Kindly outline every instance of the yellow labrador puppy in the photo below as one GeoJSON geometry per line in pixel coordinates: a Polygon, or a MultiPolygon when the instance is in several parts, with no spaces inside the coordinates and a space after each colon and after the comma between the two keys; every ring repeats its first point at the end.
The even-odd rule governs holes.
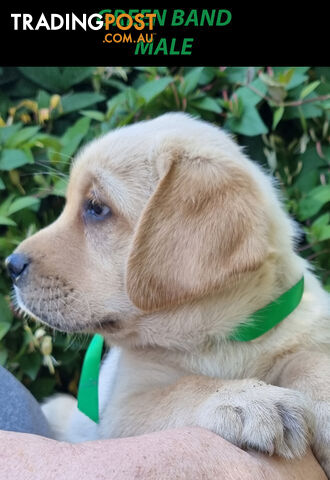
{"type": "Polygon", "coordinates": [[[94,141],[81,151],[73,165],[64,210],[56,222],[24,241],[8,260],[19,306],[32,316],[59,330],[70,332],[100,332],[113,347],[102,367],[100,382],[101,422],[96,425],[76,409],[74,400],[65,395],[50,401],[44,408],[58,438],[74,441],[108,437],[130,436],[168,428],[195,425],[210,429],[235,444],[290,458],[302,455],[310,442],[326,473],[330,476],[330,296],[322,289],[309,264],[295,253],[295,225],[284,211],[272,180],[257,164],[251,161],[223,130],[180,113],[169,113],[158,118],[116,130],[94,141]],[[237,326],[249,320],[250,315],[276,299],[298,282],[303,275],[305,282],[304,294],[297,308],[275,327],[251,341],[235,341],[229,337],[237,326]]]}

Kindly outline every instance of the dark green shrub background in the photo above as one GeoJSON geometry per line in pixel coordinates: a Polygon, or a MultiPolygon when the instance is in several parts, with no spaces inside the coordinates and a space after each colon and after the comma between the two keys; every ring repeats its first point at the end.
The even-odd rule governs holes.
{"type": "Polygon", "coordinates": [[[250,156],[271,171],[280,181],[288,211],[301,223],[304,232],[299,247],[301,255],[311,260],[326,288],[330,291],[330,189],[329,180],[330,150],[329,116],[330,108],[330,68],[291,67],[196,67],[192,68],[54,67],[0,68],[0,243],[1,267],[0,288],[0,364],[4,365],[26,384],[39,399],[57,390],[76,392],[82,358],[87,339],[50,332],[46,328],[13,314],[10,304],[10,282],[6,274],[3,261],[22,240],[55,219],[63,207],[65,187],[71,158],[84,143],[114,128],[170,111],[181,110],[215,123],[231,131],[250,156]]]}

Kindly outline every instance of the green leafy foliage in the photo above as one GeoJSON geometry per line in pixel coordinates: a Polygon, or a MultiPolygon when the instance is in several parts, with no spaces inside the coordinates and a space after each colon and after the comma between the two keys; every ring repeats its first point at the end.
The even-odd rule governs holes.
{"type": "Polygon", "coordinates": [[[252,159],[260,163],[277,178],[288,210],[300,224],[304,234],[299,247],[301,255],[311,260],[325,287],[330,290],[330,186],[329,182],[330,148],[329,118],[330,112],[330,67],[196,67],[192,68],[142,67],[127,68],[119,67],[5,67],[0,70],[0,245],[0,364],[4,365],[23,381],[38,399],[60,390],[76,393],[82,359],[87,339],[50,332],[44,327],[22,318],[14,312],[10,299],[10,282],[5,271],[4,260],[22,240],[53,221],[63,209],[65,193],[71,160],[80,148],[90,140],[115,128],[141,120],[152,118],[169,111],[184,111],[219,125],[230,131],[252,159]]]}

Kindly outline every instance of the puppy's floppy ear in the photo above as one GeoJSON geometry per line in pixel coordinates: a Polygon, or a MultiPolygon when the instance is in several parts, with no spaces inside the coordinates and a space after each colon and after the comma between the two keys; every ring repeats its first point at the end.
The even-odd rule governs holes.
{"type": "Polygon", "coordinates": [[[219,291],[239,274],[257,269],[265,258],[267,251],[267,223],[261,206],[258,202],[254,182],[241,167],[229,163],[225,164],[202,158],[190,159],[182,155],[173,155],[164,175],[141,216],[132,244],[127,266],[127,291],[133,303],[143,311],[150,312],[179,305],[187,301],[219,291]]]}

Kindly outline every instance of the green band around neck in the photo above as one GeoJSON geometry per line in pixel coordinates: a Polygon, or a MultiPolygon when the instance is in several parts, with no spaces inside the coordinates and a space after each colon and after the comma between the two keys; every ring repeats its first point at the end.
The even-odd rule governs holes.
{"type": "Polygon", "coordinates": [[[277,325],[294,311],[300,302],[304,291],[304,276],[297,283],[274,301],[270,303],[250,316],[245,322],[241,324],[232,332],[228,338],[230,340],[244,342],[253,340],[263,335],[277,325]]]}
{"type": "MultiPolygon", "coordinates": [[[[300,302],[304,291],[304,276],[296,284],[275,300],[253,314],[243,323],[239,325],[230,335],[228,339],[232,341],[247,342],[255,339],[263,335],[277,325],[289,315],[293,312],[300,302]]],[[[95,422],[99,423],[99,412],[98,381],[104,340],[101,335],[97,334],[93,338],[88,348],[84,360],[80,380],[78,394],[78,406],[79,410],[95,422]]]]}
{"type": "Polygon", "coordinates": [[[78,409],[92,420],[97,423],[99,422],[99,409],[98,386],[99,373],[104,340],[102,336],[98,334],[95,334],[86,352],[81,373],[78,391],[78,409]]]}

